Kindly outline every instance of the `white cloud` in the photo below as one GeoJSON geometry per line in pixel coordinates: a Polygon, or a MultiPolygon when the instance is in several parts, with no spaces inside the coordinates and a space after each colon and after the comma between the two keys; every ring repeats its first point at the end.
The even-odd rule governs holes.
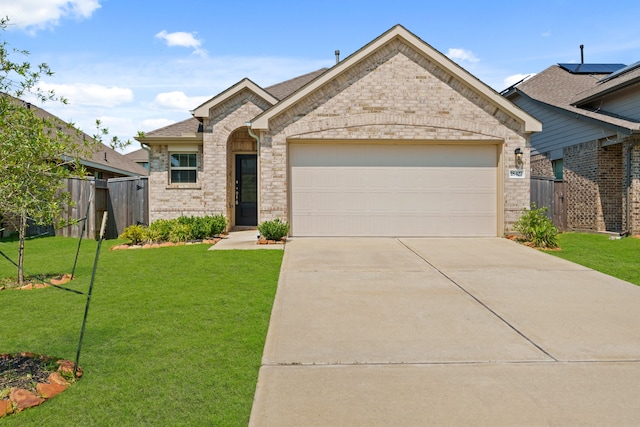
{"type": "Polygon", "coordinates": [[[202,56],[206,56],[207,51],[201,48],[202,43],[203,42],[195,37],[196,33],[179,32],[169,33],[165,30],[163,30],[154,36],[156,37],[165,40],[167,46],[172,47],[176,46],[181,47],[185,47],[194,49],[193,53],[202,56]]]}
{"type": "Polygon", "coordinates": [[[533,74],[516,74],[509,76],[508,77],[504,79],[503,84],[505,88],[508,88],[524,79],[532,77],[536,74],[535,73],[533,74]]]}
{"type": "Polygon", "coordinates": [[[82,105],[104,107],[111,108],[133,101],[134,95],[131,89],[113,86],[111,87],[95,84],[55,84],[41,83],[40,86],[43,90],[53,90],[57,95],[65,98],[73,105],[82,105]]]}
{"type": "Polygon", "coordinates": [[[28,30],[33,32],[45,28],[57,26],[62,18],[88,19],[93,13],[93,12],[101,7],[99,0],[0,0],[0,10],[2,10],[2,17],[8,16],[10,20],[9,23],[9,28],[15,27],[28,30]]]}
{"type": "Polygon", "coordinates": [[[480,61],[480,60],[472,51],[463,49],[455,48],[449,48],[448,52],[447,52],[446,56],[455,61],[467,62],[472,63],[476,63],[480,61]]]}
{"type": "Polygon", "coordinates": [[[185,112],[193,109],[207,101],[212,96],[202,96],[188,97],[183,91],[174,91],[157,94],[153,102],[154,106],[160,109],[177,110],[185,112]]]}
{"type": "Polygon", "coordinates": [[[550,37],[552,33],[550,32],[552,31],[544,31],[546,32],[543,32],[542,31],[541,36],[546,37],[550,37]]]}

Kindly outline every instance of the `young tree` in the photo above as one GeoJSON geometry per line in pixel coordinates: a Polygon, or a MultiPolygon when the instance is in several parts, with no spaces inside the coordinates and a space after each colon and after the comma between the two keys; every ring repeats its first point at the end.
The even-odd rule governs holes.
{"type": "MultiPolygon", "coordinates": [[[[63,180],[75,175],[83,175],[78,159],[94,150],[96,142],[88,138],[82,138],[78,130],[25,100],[41,103],[48,102],[67,102],[52,91],[43,91],[38,86],[40,78],[54,74],[45,63],[33,67],[28,61],[13,61],[14,56],[27,57],[29,52],[9,47],[5,40],[0,40],[0,214],[9,219],[19,235],[18,278],[20,284],[24,283],[24,242],[29,219],[38,224],[52,224],[70,202],[69,194],[60,190],[63,180]]],[[[8,18],[0,19],[0,36],[7,28],[8,18]]]]}

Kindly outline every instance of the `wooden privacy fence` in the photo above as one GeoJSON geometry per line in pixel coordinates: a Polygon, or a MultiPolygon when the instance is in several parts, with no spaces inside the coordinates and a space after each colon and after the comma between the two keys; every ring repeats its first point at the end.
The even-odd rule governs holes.
{"type": "Polygon", "coordinates": [[[530,181],[531,183],[530,200],[531,204],[535,204],[537,208],[546,207],[548,210],[546,214],[553,222],[556,227],[561,231],[565,231],[567,226],[567,212],[565,198],[565,183],[561,180],[556,180],[555,178],[539,177],[532,177],[530,181]]]}
{"type": "MultiPolygon", "coordinates": [[[[99,233],[103,212],[108,211],[108,221],[105,238],[109,239],[116,238],[128,225],[143,224],[148,225],[148,177],[132,177],[130,178],[116,178],[105,180],[72,178],[67,180],[64,191],[69,192],[74,204],[63,213],[62,219],[69,223],[84,218],[89,208],[83,237],[96,239],[99,233]]],[[[69,226],[55,230],[55,235],[69,237],[80,237],[84,225],[81,221],[69,226]]],[[[30,226],[27,235],[54,234],[53,227],[46,227],[30,226]]]]}
{"type": "Polygon", "coordinates": [[[107,183],[108,189],[108,199],[109,219],[107,231],[107,238],[115,238],[123,232],[124,228],[130,225],[142,224],[149,225],[148,192],[148,177],[135,177],[133,178],[115,178],[109,179],[107,183]]]}

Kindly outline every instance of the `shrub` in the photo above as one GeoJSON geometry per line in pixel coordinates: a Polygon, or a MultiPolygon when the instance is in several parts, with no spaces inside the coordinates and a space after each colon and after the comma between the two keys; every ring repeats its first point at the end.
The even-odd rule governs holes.
{"type": "Polygon", "coordinates": [[[171,229],[169,233],[169,241],[175,243],[181,242],[185,242],[193,239],[192,233],[192,229],[191,225],[179,221],[175,221],[172,225],[171,229]]]}
{"type": "Polygon", "coordinates": [[[132,225],[125,228],[119,238],[124,239],[130,240],[131,244],[135,245],[139,244],[147,239],[147,232],[146,228],[141,225],[132,225]]]}
{"type": "Polygon", "coordinates": [[[258,224],[258,229],[262,237],[268,240],[280,240],[284,237],[288,235],[289,229],[289,224],[285,221],[283,221],[277,218],[272,221],[265,221],[259,225],[258,224]]]}
{"type": "Polygon", "coordinates": [[[169,241],[169,235],[172,227],[173,221],[163,219],[159,219],[150,224],[147,230],[147,236],[150,241],[156,242],[169,241]]]}
{"type": "Polygon", "coordinates": [[[206,217],[192,217],[191,226],[191,230],[192,238],[200,240],[200,239],[204,239],[211,236],[210,231],[210,227],[206,217]]]}
{"type": "Polygon", "coordinates": [[[514,226],[515,230],[520,232],[525,240],[532,243],[537,247],[546,248],[557,248],[557,238],[558,230],[553,224],[552,220],[545,215],[547,208],[537,208],[533,203],[530,210],[525,208],[521,216],[514,226]]]}
{"type": "Polygon", "coordinates": [[[223,233],[226,229],[227,225],[227,221],[224,215],[218,214],[219,215],[206,216],[205,219],[209,226],[210,233],[208,237],[218,236],[223,233]]]}

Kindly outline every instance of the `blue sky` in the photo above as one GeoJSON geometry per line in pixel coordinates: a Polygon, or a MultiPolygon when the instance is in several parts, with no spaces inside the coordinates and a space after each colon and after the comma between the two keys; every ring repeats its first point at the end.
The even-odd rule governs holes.
{"type": "MultiPolygon", "coordinates": [[[[263,87],[335,64],[334,50],[339,49],[343,59],[398,23],[447,56],[499,92],[525,75],[539,72],[557,62],[580,62],[580,44],[585,44],[585,62],[629,64],[640,60],[640,1],[561,1],[430,1],[326,0],[313,2],[280,0],[263,1],[191,0],[170,1],[125,0],[0,0],[0,14],[10,17],[10,28],[1,35],[12,47],[29,50],[31,64],[46,62],[55,72],[55,77],[43,79],[42,85],[69,99],[70,105],[47,104],[43,107],[65,120],[72,121],[88,134],[94,134],[94,120],[101,119],[112,134],[124,140],[133,138],[138,130],[148,131],[191,117],[188,111],[246,76],[263,87]]],[[[139,148],[136,141],[127,151],[139,148]]]]}

